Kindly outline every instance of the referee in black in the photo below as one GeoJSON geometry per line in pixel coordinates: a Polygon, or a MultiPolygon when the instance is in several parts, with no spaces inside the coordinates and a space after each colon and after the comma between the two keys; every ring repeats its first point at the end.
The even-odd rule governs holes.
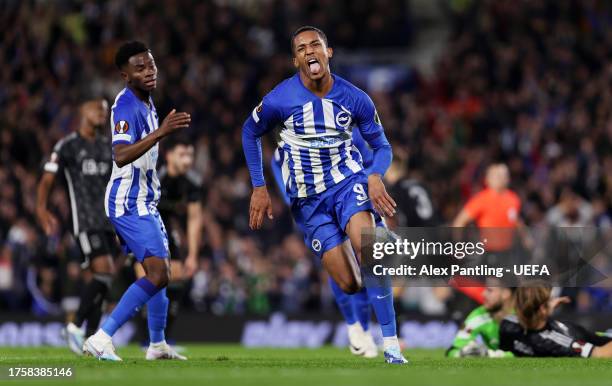
{"type": "Polygon", "coordinates": [[[97,330],[102,313],[103,302],[111,284],[114,271],[113,256],[118,254],[119,250],[112,227],[105,215],[104,200],[106,186],[111,174],[112,158],[110,140],[102,131],[108,119],[108,102],[103,99],[95,99],[81,103],[79,111],[79,126],[77,130],[61,139],[55,146],[52,153],[44,166],[44,170],[37,189],[36,215],[40,224],[47,236],[57,235],[60,230],[57,218],[47,208],[48,198],[57,175],[64,181],[69,195],[71,210],[72,233],[81,250],[83,259],[81,267],[90,270],[92,274],[80,296],[80,303],[73,322],[68,322],[65,331],[70,349],[78,355],[82,355],[82,347],[85,335],[89,336],[97,330]],[[87,331],[83,332],[82,325],[87,320],[87,331]]]}

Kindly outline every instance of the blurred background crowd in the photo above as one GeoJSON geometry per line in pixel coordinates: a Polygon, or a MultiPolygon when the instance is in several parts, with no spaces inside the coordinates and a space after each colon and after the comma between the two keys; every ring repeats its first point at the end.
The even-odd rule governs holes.
{"type": "MultiPolygon", "coordinates": [[[[202,198],[205,222],[200,264],[185,302],[196,310],[220,314],[318,311],[334,311],[333,301],[318,261],[307,251],[279,194],[273,196],[275,221],[266,221],[263,232],[248,230],[249,178],[241,148],[241,125],[256,104],[276,83],[293,74],[289,40],[292,30],[305,23],[323,28],[336,52],[331,68],[366,89],[374,100],[395,154],[431,190],[434,206],[448,224],[468,198],[482,188],[483,172],[492,161],[503,161],[510,167],[512,188],[523,201],[522,216],[528,226],[612,226],[612,21],[612,3],[603,0],[533,1],[502,0],[488,1],[452,0],[435,2],[435,12],[423,18],[419,7],[433,8],[424,1],[410,0],[188,1],[28,1],[0,1],[0,308],[56,314],[79,289],[78,249],[69,233],[69,199],[60,184],[49,201],[65,227],[56,238],[46,238],[34,219],[36,185],[43,161],[60,138],[75,129],[78,103],[87,97],[113,98],[124,85],[113,63],[116,47],[126,40],[139,39],[149,44],[160,72],[154,99],[161,118],[174,107],[192,114],[192,126],[184,133],[192,139],[196,150],[195,170],[203,177],[202,198]],[[441,46],[426,66],[409,61],[427,53],[418,43],[432,26],[442,32],[423,46],[441,46]]],[[[401,308],[444,313],[452,296],[407,289],[400,298],[401,308]]],[[[577,311],[612,310],[610,291],[578,291],[577,311]]],[[[267,165],[274,147],[271,137],[264,145],[267,165]]]]}

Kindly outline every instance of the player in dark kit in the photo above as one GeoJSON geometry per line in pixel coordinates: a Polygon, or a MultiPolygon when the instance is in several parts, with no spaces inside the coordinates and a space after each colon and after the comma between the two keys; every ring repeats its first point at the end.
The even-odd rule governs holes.
{"type": "Polygon", "coordinates": [[[517,288],[515,296],[516,315],[510,315],[503,320],[500,326],[500,349],[513,352],[517,356],[540,357],[555,357],[612,358],[612,338],[591,332],[579,325],[569,322],[562,322],[549,317],[556,306],[563,302],[568,302],[567,298],[551,299],[551,287],[538,286],[540,287],[525,287],[517,288]]]}
{"type": "MultiPolygon", "coordinates": [[[[197,268],[201,234],[202,230],[202,208],[201,204],[202,192],[202,186],[201,177],[191,168],[194,160],[194,147],[189,141],[183,138],[172,139],[167,147],[165,156],[166,164],[159,169],[158,174],[161,185],[161,197],[158,207],[159,212],[164,221],[168,235],[171,271],[171,277],[167,289],[167,294],[169,301],[166,337],[170,335],[173,323],[176,318],[188,281],[193,275],[197,268]],[[184,254],[185,249],[187,253],[186,258],[184,254]]],[[[145,276],[141,266],[137,264],[136,268],[138,277],[145,276]]]]}
{"type": "Polygon", "coordinates": [[[119,252],[111,225],[104,213],[104,196],[107,182],[111,172],[112,155],[110,149],[110,139],[98,131],[105,125],[108,115],[108,104],[103,98],[84,102],[80,108],[80,124],[78,130],[61,139],[55,146],[49,159],[44,166],[44,172],[38,185],[37,200],[37,215],[39,223],[48,236],[58,233],[58,223],[56,218],[47,208],[47,203],[50,192],[57,175],[62,176],[65,180],[71,204],[73,234],[82,252],[83,259],[82,268],[91,270],[92,276],[81,294],[80,303],[74,321],[67,324],[65,332],[70,350],[81,356],[84,333],[88,336],[96,331],[101,317],[104,298],[110,286],[114,270],[113,256],[119,252]],[[83,332],[81,327],[87,320],[87,332],[83,332]]]}
{"type": "Polygon", "coordinates": [[[441,220],[433,205],[430,193],[426,186],[417,179],[408,175],[408,171],[407,160],[400,156],[394,158],[390,167],[385,176],[385,180],[389,185],[389,191],[391,195],[395,200],[397,204],[396,211],[396,215],[388,219],[388,225],[393,229],[399,227],[433,227],[441,224],[441,220]]]}

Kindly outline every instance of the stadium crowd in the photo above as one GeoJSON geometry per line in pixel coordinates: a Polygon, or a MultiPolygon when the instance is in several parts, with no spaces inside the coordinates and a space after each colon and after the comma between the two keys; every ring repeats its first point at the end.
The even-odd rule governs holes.
{"type": "MultiPolygon", "coordinates": [[[[288,42],[292,30],[304,23],[317,25],[327,32],[331,46],[355,50],[384,47],[391,51],[409,49],[411,37],[419,32],[411,22],[408,1],[326,1],[202,2],[183,0],[157,5],[142,0],[126,4],[120,1],[46,2],[29,1],[4,3],[1,13],[0,105],[0,309],[29,310],[38,313],[58,312],[56,305],[79,291],[78,250],[69,234],[70,204],[60,185],[49,200],[65,229],[55,238],[47,238],[37,225],[34,214],[36,185],[44,158],[58,139],[75,129],[77,104],[86,97],[114,97],[123,84],[112,62],[117,45],[134,37],[147,42],[155,56],[161,78],[154,99],[161,118],[174,107],[192,114],[192,126],[183,134],[191,138],[196,148],[195,168],[203,178],[204,234],[199,271],[194,275],[188,301],[198,310],[220,314],[333,309],[333,299],[318,264],[294,230],[288,210],[276,193],[273,199],[275,221],[267,221],[262,232],[248,230],[250,182],[241,147],[241,124],[270,87],[293,73],[288,42]]],[[[612,226],[612,35],[607,27],[612,19],[612,5],[604,1],[525,1],[499,0],[452,2],[447,15],[452,32],[432,77],[416,76],[415,85],[371,93],[396,155],[408,163],[411,175],[420,177],[432,192],[434,204],[448,224],[464,202],[482,186],[483,171],[492,161],[504,161],[511,170],[512,188],[523,200],[522,218],[533,228],[546,223],[557,226],[612,226]]],[[[575,305],[579,311],[612,309],[612,295],[607,290],[580,290],[575,305]]],[[[419,299],[407,291],[403,301],[406,308],[418,307],[419,299]]],[[[267,142],[264,151],[268,162],[274,145],[267,142]]]]}

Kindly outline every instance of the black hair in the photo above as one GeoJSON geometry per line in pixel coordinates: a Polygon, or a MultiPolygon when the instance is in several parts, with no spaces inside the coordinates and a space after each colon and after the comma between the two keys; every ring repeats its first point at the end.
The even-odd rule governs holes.
{"type": "Polygon", "coordinates": [[[145,52],[150,52],[150,49],[143,43],[139,41],[130,41],[122,44],[119,48],[115,56],[115,65],[120,69],[128,62],[129,58],[135,55],[145,52]]]}
{"type": "Polygon", "coordinates": [[[296,36],[303,32],[308,31],[315,31],[319,36],[325,43],[326,47],[328,44],[328,42],[326,34],[320,29],[316,27],[307,25],[300,27],[294,31],[291,37],[291,51],[293,54],[294,50],[294,41],[296,36]]]}
{"type": "Polygon", "coordinates": [[[184,135],[174,135],[176,136],[172,136],[165,141],[166,142],[164,147],[166,151],[170,151],[174,149],[176,147],[180,145],[187,146],[194,146],[194,142],[188,137],[184,135]]]}

